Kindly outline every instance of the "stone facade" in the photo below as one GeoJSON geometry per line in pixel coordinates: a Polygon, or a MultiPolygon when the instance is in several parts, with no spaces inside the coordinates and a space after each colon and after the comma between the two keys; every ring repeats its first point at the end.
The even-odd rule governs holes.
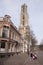
{"type": "Polygon", "coordinates": [[[22,51],[23,49],[23,39],[21,38],[21,34],[19,33],[16,27],[12,22],[10,18],[12,18],[8,15],[4,15],[6,16],[0,18],[0,53],[13,52],[22,51]]]}
{"type": "Polygon", "coordinates": [[[20,19],[20,23],[19,30],[17,30],[16,26],[12,23],[11,18],[9,15],[5,15],[5,16],[0,18],[0,51],[3,52],[22,52],[20,51],[25,52],[26,52],[30,50],[30,29],[28,21],[28,16],[27,9],[27,5],[25,4],[24,3],[21,7],[21,12],[20,19]]]}
{"type": "Polygon", "coordinates": [[[19,31],[21,35],[21,36],[24,40],[24,45],[23,43],[24,47],[24,51],[28,52],[27,51],[27,48],[29,50],[30,38],[30,29],[28,21],[28,15],[27,10],[27,6],[28,5],[24,4],[21,6],[21,10],[20,21],[19,31]]]}

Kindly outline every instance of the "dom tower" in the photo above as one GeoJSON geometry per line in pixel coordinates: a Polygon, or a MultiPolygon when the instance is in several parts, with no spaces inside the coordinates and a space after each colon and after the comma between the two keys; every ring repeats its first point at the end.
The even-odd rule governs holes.
{"type": "Polygon", "coordinates": [[[30,37],[30,30],[28,22],[28,16],[27,9],[27,5],[25,4],[24,3],[21,7],[21,8],[20,21],[19,31],[21,35],[21,37],[22,37],[24,41],[23,48],[23,52],[25,52],[26,50],[26,53],[28,49],[29,51],[29,47],[30,37]]]}

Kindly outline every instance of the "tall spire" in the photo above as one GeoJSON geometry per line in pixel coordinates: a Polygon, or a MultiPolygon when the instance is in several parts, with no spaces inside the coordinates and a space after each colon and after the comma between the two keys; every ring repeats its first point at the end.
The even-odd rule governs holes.
{"type": "Polygon", "coordinates": [[[28,24],[28,16],[27,9],[27,5],[25,4],[24,3],[21,7],[21,12],[20,21],[20,25],[25,26],[29,25],[28,24]]]}
{"type": "Polygon", "coordinates": [[[27,10],[27,6],[28,5],[24,4],[21,6],[21,10],[20,21],[19,31],[21,35],[21,36],[24,40],[25,41],[24,45],[24,49],[27,50],[27,46],[29,45],[30,35],[30,28],[28,22],[28,15],[27,10]]]}
{"type": "Polygon", "coordinates": [[[19,31],[22,35],[26,35],[28,33],[29,35],[29,30],[28,19],[27,7],[26,3],[25,5],[24,3],[21,7],[21,11],[20,20],[20,24],[19,31]]]}

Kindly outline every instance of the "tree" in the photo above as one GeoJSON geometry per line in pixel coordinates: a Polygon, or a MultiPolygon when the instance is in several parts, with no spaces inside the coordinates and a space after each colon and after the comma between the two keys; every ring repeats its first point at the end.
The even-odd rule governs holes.
{"type": "Polygon", "coordinates": [[[43,50],[43,38],[40,43],[39,48],[41,50],[43,50]]]}
{"type": "Polygon", "coordinates": [[[36,44],[37,44],[37,40],[35,35],[32,30],[31,32],[30,30],[30,34],[31,42],[31,49],[33,52],[36,44]]]}

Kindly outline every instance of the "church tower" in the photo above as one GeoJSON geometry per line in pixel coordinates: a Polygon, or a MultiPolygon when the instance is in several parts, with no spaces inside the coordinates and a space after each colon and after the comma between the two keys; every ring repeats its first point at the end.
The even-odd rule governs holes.
{"type": "Polygon", "coordinates": [[[21,8],[20,21],[19,31],[20,33],[22,38],[24,39],[25,43],[24,42],[24,47],[26,50],[27,52],[27,47],[30,37],[29,39],[30,35],[30,28],[28,22],[28,16],[27,9],[27,5],[25,4],[24,3],[21,7],[21,8]]]}

